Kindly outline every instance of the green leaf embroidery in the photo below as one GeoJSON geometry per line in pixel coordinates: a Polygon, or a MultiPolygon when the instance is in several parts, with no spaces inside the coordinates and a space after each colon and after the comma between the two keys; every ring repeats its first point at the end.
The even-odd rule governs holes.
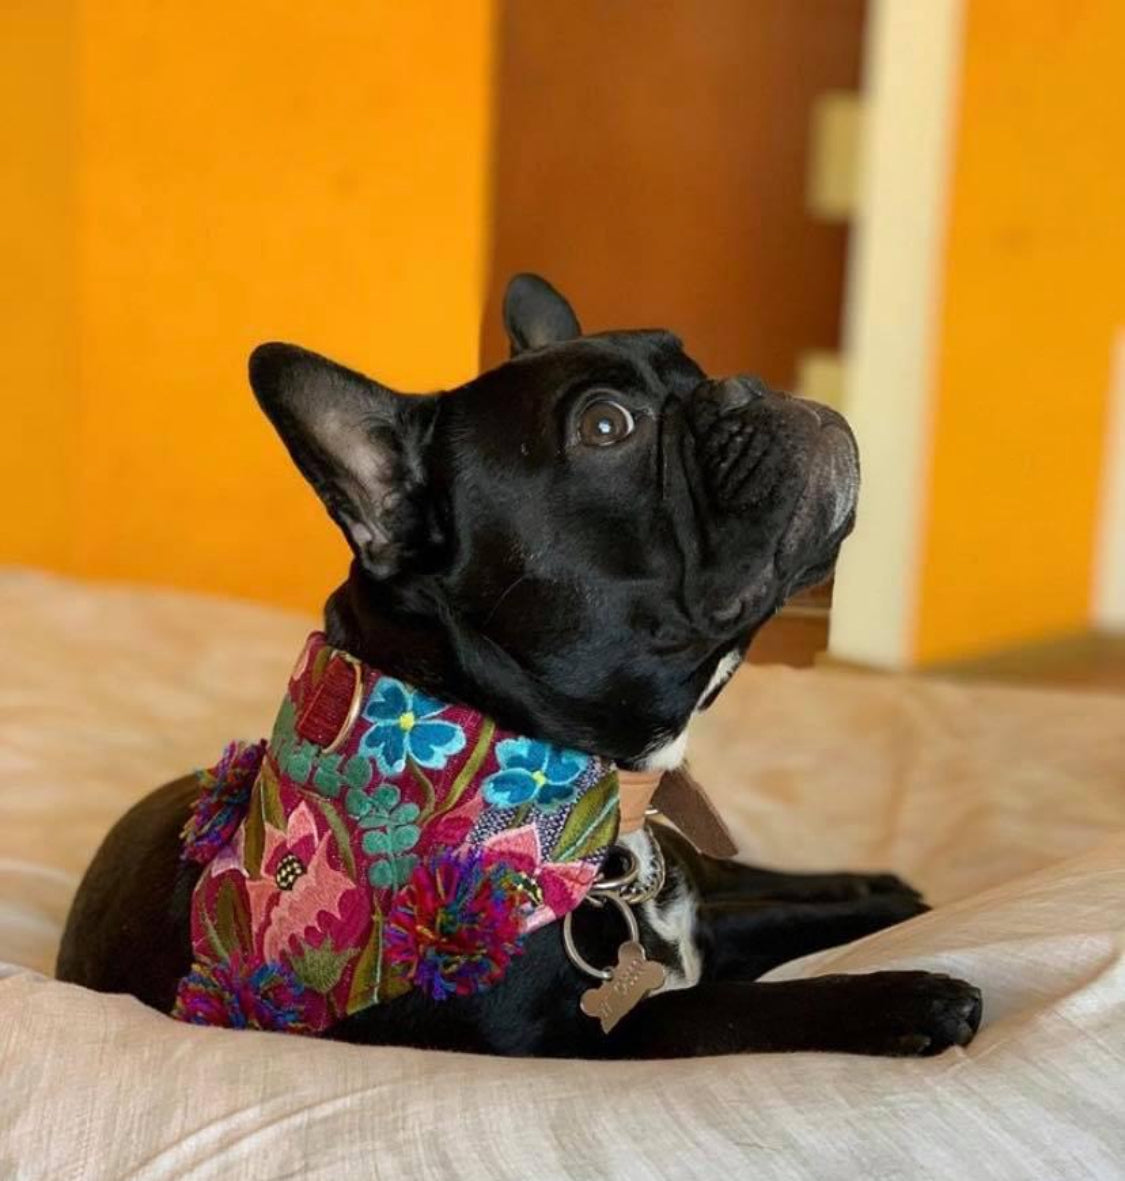
{"type": "Polygon", "coordinates": [[[250,877],[257,878],[260,874],[264,848],[264,819],[260,803],[260,787],[257,793],[258,798],[253,800],[245,821],[243,851],[244,864],[250,877]]]}
{"type": "Polygon", "coordinates": [[[405,852],[413,848],[420,836],[420,829],[415,824],[403,824],[398,826],[393,830],[392,843],[393,851],[397,853],[405,852]]]}
{"type": "Polygon", "coordinates": [[[418,860],[415,854],[378,860],[372,864],[368,872],[369,879],[374,886],[381,889],[404,886],[417,864],[418,860]]]}
{"type": "Polygon", "coordinates": [[[303,741],[299,746],[289,751],[284,758],[284,768],[287,774],[297,783],[301,785],[306,784],[311,773],[314,761],[314,751],[312,745],[303,741]]]}
{"type": "Polygon", "coordinates": [[[232,881],[227,878],[221,881],[218,888],[215,907],[216,930],[223,944],[229,951],[237,948],[248,952],[252,944],[249,916],[246,912],[237,889],[232,881]]]}
{"type": "Polygon", "coordinates": [[[338,797],[345,784],[353,791],[360,791],[367,786],[373,775],[373,768],[370,761],[354,755],[341,769],[342,755],[322,755],[317,766],[313,779],[314,786],[324,795],[333,799],[338,797]]]}
{"type": "Polygon", "coordinates": [[[553,846],[551,860],[560,862],[580,859],[591,854],[612,840],[618,821],[618,786],[615,772],[610,771],[582,795],[576,803],[553,846]]]}
{"type": "MultiPolygon", "coordinates": [[[[433,811],[435,803],[435,793],[432,783],[412,756],[407,755],[407,768],[413,778],[424,793],[425,801],[422,811],[427,816],[433,811]]],[[[410,818],[415,819],[417,813],[417,805],[409,804],[403,806],[415,808],[415,815],[410,818]]]]}
{"type": "Polygon", "coordinates": [[[339,951],[330,946],[312,948],[306,945],[302,945],[304,949],[301,955],[292,959],[293,970],[302,983],[316,992],[327,994],[335,987],[352,959],[356,956],[358,949],[354,948],[339,951]]]}
{"type": "Polygon", "coordinates": [[[266,823],[279,830],[285,831],[287,827],[287,821],[284,809],[281,803],[279,787],[272,774],[264,774],[260,777],[259,786],[262,814],[266,823]]]}
{"type": "Polygon", "coordinates": [[[313,786],[324,795],[330,798],[338,797],[341,788],[342,778],[339,769],[342,756],[333,754],[321,756],[313,777],[313,786]]]}
{"type": "Polygon", "coordinates": [[[294,739],[296,712],[294,704],[287,695],[280,708],[272,732],[270,745],[276,750],[291,745],[294,739]]]}
{"type": "Polygon", "coordinates": [[[395,876],[392,862],[384,859],[374,863],[369,870],[369,879],[374,886],[381,889],[389,889],[395,882],[395,876]]]}
{"type": "Polygon", "coordinates": [[[395,786],[385,782],[377,788],[372,797],[373,806],[386,814],[400,802],[400,790],[395,786]]]}
{"type": "Polygon", "coordinates": [[[227,950],[205,910],[201,911],[206,934],[218,961],[225,961],[228,957],[227,950]]]}
{"type": "Polygon", "coordinates": [[[356,819],[360,819],[366,816],[373,807],[372,799],[359,788],[351,788],[345,798],[345,806],[349,815],[356,819]]]}
{"type": "Polygon", "coordinates": [[[382,940],[383,916],[377,909],[373,915],[373,930],[371,939],[363,950],[356,964],[353,974],[346,1006],[346,1012],[351,1013],[366,1007],[377,1000],[382,968],[382,940]]]}
{"type": "Polygon", "coordinates": [[[336,845],[348,876],[354,880],[356,876],[356,867],[354,854],[352,849],[350,836],[344,823],[337,811],[331,804],[319,801],[314,797],[313,801],[331,830],[335,839],[336,845]]]}
{"type": "Polygon", "coordinates": [[[365,852],[373,856],[385,855],[390,854],[392,850],[390,834],[382,829],[372,829],[364,833],[362,841],[362,846],[365,852]]]}
{"type": "Polygon", "coordinates": [[[490,719],[485,719],[479,736],[468,759],[457,776],[446,798],[434,814],[435,817],[444,814],[454,808],[476,775],[488,754],[495,729],[495,723],[490,719]]]}
{"type": "Polygon", "coordinates": [[[350,787],[362,790],[368,786],[374,774],[374,766],[370,760],[354,755],[349,760],[344,769],[344,780],[350,787]]]}
{"type": "Polygon", "coordinates": [[[332,655],[331,649],[326,645],[318,650],[312,662],[311,675],[311,681],[313,688],[317,687],[324,674],[325,669],[332,655]]]}

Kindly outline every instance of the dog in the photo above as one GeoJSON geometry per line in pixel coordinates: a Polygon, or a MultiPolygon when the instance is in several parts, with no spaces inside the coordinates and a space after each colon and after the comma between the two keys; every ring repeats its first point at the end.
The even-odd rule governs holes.
{"type": "MultiPolygon", "coordinates": [[[[450,393],[404,396],[296,345],[262,344],[250,359],[250,384],[266,415],[352,548],[351,572],[327,602],[322,645],[342,677],[377,668],[397,689],[463,707],[520,735],[660,784],[658,796],[707,812],[682,764],[689,722],[716,699],[759,629],[792,594],[825,578],[854,522],[859,475],[856,443],[843,418],[831,409],[774,391],[753,377],[708,378],[668,331],[636,330],[584,335],[571,305],[544,279],[525,274],[512,279],[503,302],[511,359],[450,393]]],[[[565,918],[528,930],[488,988],[454,986],[437,968],[432,989],[414,987],[346,1012],[322,1031],[340,1041],[510,1055],[641,1058],[807,1050],[921,1056],[969,1043],[980,1023],[981,995],[969,983],[925,971],[891,971],[764,983],[757,978],[780,963],[905,921],[927,909],[917,892],[891,874],[787,874],[704,853],[669,823],[651,818],[625,833],[623,794],[620,824],[565,918]]],[[[87,871],[69,915],[58,961],[58,978],[173,1011],[193,965],[193,909],[208,871],[182,856],[200,787],[193,775],[150,793],[113,827],[87,871]]],[[[308,868],[287,854],[282,890],[308,868]]],[[[408,706],[393,703],[403,730],[418,723],[408,706]]]]}

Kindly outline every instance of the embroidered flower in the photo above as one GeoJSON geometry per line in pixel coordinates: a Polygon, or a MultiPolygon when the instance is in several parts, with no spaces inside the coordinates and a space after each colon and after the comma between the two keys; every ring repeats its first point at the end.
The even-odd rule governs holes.
{"type": "Polygon", "coordinates": [[[534,801],[547,811],[572,802],[577,794],[578,780],[589,765],[589,757],[579,752],[557,748],[543,742],[528,738],[510,738],[497,743],[496,754],[501,769],[488,777],[483,784],[482,795],[487,802],[498,807],[513,807],[534,801]]]}
{"type": "Polygon", "coordinates": [[[272,962],[261,964],[251,971],[244,967],[240,956],[235,954],[224,964],[197,964],[179,983],[172,1015],[179,1020],[195,1024],[292,1032],[305,1032],[319,1027],[323,998],[307,989],[285,965],[272,962]]]}
{"type": "Polygon", "coordinates": [[[530,932],[575,908],[586,895],[597,873],[597,865],[582,861],[555,863],[551,861],[542,848],[536,826],[531,824],[513,829],[505,828],[486,839],[481,847],[485,859],[501,861],[520,877],[525,885],[530,911],[525,914],[525,932],[530,932]]]}
{"type": "Polygon", "coordinates": [[[365,830],[362,839],[362,849],[375,859],[368,871],[369,881],[379,889],[403,885],[413,870],[418,858],[409,854],[421,836],[417,822],[420,812],[418,805],[411,802],[402,802],[400,788],[384,782],[370,796],[359,790],[349,791],[345,801],[348,814],[357,820],[359,829],[365,830]]]}
{"type": "Polygon", "coordinates": [[[254,744],[235,741],[226,746],[218,763],[211,769],[198,772],[200,794],[182,833],[183,846],[181,856],[186,860],[206,865],[231,841],[246,812],[253,784],[259,772],[267,744],[264,739],[254,744]]]}
{"type": "Polygon", "coordinates": [[[302,801],[288,814],[284,833],[267,824],[260,877],[246,882],[256,946],[265,961],[280,961],[310,934],[331,929],[345,946],[358,912],[365,908],[347,904],[359,887],[349,876],[333,866],[329,856],[330,835],[319,833],[310,805],[302,801]]]}
{"type": "Polygon", "coordinates": [[[418,864],[387,918],[384,935],[388,963],[435,1000],[484,991],[503,977],[513,957],[522,951],[522,911],[527,900],[512,869],[502,863],[486,861],[479,852],[444,852],[431,861],[418,864]]]}
{"type": "Polygon", "coordinates": [[[363,709],[363,717],[373,724],[360,741],[360,753],[374,756],[383,775],[397,774],[404,770],[408,754],[423,768],[442,769],[451,756],[463,750],[466,740],[463,729],[454,723],[438,719],[446,705],[389,677],[382,677],[363,709]]]}

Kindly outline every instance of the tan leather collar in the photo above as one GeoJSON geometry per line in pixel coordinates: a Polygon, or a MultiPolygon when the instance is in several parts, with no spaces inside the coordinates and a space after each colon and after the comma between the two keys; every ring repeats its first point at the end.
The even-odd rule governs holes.
{"type": "Polygon", "coordinates": [[[642,828],[648,807],[652,805],[679,829],[699,851],[712,857],[729,858],[737,853],[737,846],[729,829],[702,787],[684,767],[668,772],[641,772],[618,769],[620,801],[620,833],[625,834],[642,828]]]}
{"type": "Polygon", "coordinates": [[[660,783],[663,776],[663,771],[629,771],[618,768],[620,820],[619,833],[626,834],[636,831],[643,826],[647,810],[660,783]]]}

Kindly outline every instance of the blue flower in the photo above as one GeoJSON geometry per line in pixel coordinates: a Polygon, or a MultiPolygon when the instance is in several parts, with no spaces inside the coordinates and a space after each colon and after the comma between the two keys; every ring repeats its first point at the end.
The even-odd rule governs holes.
{"type": "Polygon", "coordinates": [[[380,770],[386,775],[397,774],[404,770],[408,754],[419,766],[429,769],[443,769],[451,756],[461,751],[467,742],[461,726],[437,718],[446,707],[443,703],[411,689],[391,677],[383,677],[363,708],[363,717],[374,725],[362,738],[359,749],[361,753],[374,756],[380,770]]]}
{"type": "Polygon", "coordinates": [[[487,803],[500,807],[515,807],[533,800],[545,809],[550,810],[571,802],[577,793],[577,782],[589,764],[589,757],[579,752],[557,748],[546,743],[527,738],[505,739],[496,745],[496,753],[501,769],[488,777],[482,787],[483,797],[487,803]]]}

